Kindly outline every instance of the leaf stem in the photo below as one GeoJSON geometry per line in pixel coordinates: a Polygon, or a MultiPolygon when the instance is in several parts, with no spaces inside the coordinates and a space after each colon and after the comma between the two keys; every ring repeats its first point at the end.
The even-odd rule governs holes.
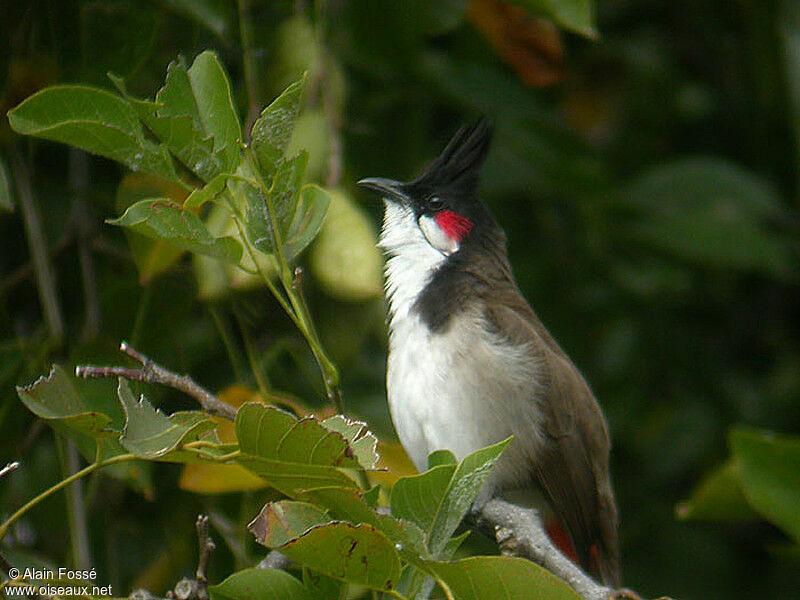
{"type": "Polygon", "coordinates": [[[265,196],[278,266],[278,273],[284,292],[282,293],[256,260],[255,250],[247,237],[239,212],[236,210],[233,198],[226,194],[226,198],[234,215],[234,220],[246,249],[267,286],[305,338],[322,373],[324,387],[329,400],[333,402],[338,413],[345,414],[339,383],[340,379],[338,370],[325,351],[313,325],[309,311],[294,275],[289,266],[283,247],[283,243],[276,220],[272,196],[263,179],[256,163],[249,149],[245,149],[244,153],[256,178],[255,182],[261,192],[265,196]]]}
{"type": "Polygon", "coordinates": [[[98,469],[109,465],[138,459],[138,457],[132,454],[122,454],[98,462],[94,462],[57,483],[29,501],[20,508],[0,525],[0,541],[4,538],[7,533],[10,526],[29,510],[50,496],[74,482],[90,474],[98,469]]]}

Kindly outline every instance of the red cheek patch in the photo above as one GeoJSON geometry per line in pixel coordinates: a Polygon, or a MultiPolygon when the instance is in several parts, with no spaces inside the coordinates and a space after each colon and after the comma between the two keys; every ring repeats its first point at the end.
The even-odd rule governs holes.
{"type": "Polygon", "coordinates": [[[474,224],[468,219],[449,210],[443,210],[435,215],[435,220],[438,225],[446,235],[457,242],[461,242],[465,236],[469,233],[474,224]]]}

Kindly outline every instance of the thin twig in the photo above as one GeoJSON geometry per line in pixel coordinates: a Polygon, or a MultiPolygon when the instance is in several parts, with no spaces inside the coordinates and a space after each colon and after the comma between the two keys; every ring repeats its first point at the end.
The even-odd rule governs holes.
{"type": "Polygon", "coordinates": [[[206,584],[208,580],[207,577],[207,569],[211,555],[216,547],[209,534],[209,529],[208,525],[209,519],[208,515],[198,515],[196,522],[196,526],[198,537],[199,550],[198,565],[196,572],[196,581],[206,584]]]}
{"type": "Polygon", "coordinates": [[[120,343],[120,350],[126,353],[142,365],[142,369],[134,369],[122,367],[82,366],[76,367],[76,376],[87,378],[110,377],[122,377],[129,380],[160,384],[168,386],[183,392],[197,400],[205,411],[230,420],[234,420],[237,412],[235,408],[219,399],[199,385],[189,375],[179,375],[162,367],[124,342],[120,343]]]}
{"type": "Polygon", "coordinates": [[[78,238],[78,245],[84,295],[85,313],[85,321],[83,333],[83,340],[91,340],[97,336],[101,328],[101,315],[99,297],[97,286],[95,264],[90,248],[92,232],[91,220],[87,200],[89,181],[89,159],[86,153],[76,149],[71,149],[69,154],[70,162],[70,185],[73,194],[72,205],[74,224],[78,238]]]}
{"type": "Polygon", "coordinates": [[[14,461],[5,465],[0,471],[0,478],[1,478],[13,472],[19,468],[20,464],[18,461],[14,461]]]}
{"type": "Polygon", "coordinates": [[[49,257],[46,238],[44,234],[40,216],[33,190],[28,167],[19,150],[15,144],[9,144],[8,148],[18,194],[18,199],[29,245],[36,278],[40,301],[49,332],[52,337],[59,340],[63,338],[64,332],[64,324],[59,303],[55,275],[49,257]]]}

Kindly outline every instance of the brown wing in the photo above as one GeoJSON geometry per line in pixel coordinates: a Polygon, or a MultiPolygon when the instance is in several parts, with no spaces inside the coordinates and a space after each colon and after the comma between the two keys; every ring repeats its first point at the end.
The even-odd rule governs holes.
{"type": "Polygon", "coordinates": [[[532,469],[533,478],[543,490],[555,512],[568,531],[583,568],[591,572],[598,572],[606,585],[619,588],[617,516],[609,474],[610,441],[604,417],[590,389],[577,369],[544,327],[519,294],[494,290],[502,296],[487,304],[492,307],[486,317],[516,344],[529,344],[539,356],[543,367],[543,387],[540,397],[531,400],[538,402],[546,413],[548,442],[536,457],[532,469]]]}

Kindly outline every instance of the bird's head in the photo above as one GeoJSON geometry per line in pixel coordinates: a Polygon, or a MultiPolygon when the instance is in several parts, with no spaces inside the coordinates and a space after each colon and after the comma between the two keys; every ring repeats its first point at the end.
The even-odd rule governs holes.
{"type": "Polygon", "coordinates": [[[478,172],[487,155],[491,139],[491,126],[485,118],[472,125],[462,127],[424,173],[409,183],[383,178],[367,178],[357,182],[362,186],[379,193],[386,202],[386,212],[381,245],[391,254],[402,253],[403,248],[425,243],[446,257],[455,253],[491,219],[486,209],[477,197],[478,172]]]}

